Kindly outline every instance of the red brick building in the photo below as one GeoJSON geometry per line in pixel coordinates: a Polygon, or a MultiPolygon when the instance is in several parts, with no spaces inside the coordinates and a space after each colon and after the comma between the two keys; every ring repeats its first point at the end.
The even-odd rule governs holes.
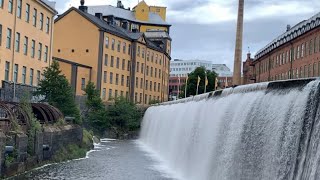
{"type": "Polygon", "coordinates": [[[169,80],[169,99],[177,99],[175,98],[179,95],[178,94],[184,91],[183,86],[186,82],[186,77],[180,77],[180,81],[179,82],[179,77],[170,77],[169,80]]]}
{"type": "Polygon", "coordinates": [[[247,59],[243,64],[243,83],[246,84],[268,81],[292,79],[312,77],[320,76],[320,13],[319,13],[307,20],[302,21],[293,27],[288,26],[286,32],[278,37],[259,51],[257,53],[254,58],[251,58],[249,53],[247,59]]]}

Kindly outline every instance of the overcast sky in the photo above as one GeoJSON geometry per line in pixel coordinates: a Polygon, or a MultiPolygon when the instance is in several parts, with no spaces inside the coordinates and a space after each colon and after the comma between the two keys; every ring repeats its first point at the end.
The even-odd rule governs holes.
{"type": "MultiPolygon", "coordinates": [[[[212,61],[214,63],[227,64],[232,70],[233,66],[236,22],[238,0],[145,0],[148,5],[167,6],[167,21],[172,24],[170,35],[173,39],[172,56],[173,59],[199,59],[212,61]]],[[[286,30],[287,24],[294,25],[320,12],[320,0],[245,0],[245,14],[243,52],[243,59],[244,61],[249,47],[252,55],[286,30]]],[[[58,3],[56,7],[60,14],[72,6],[78,7],[81,0],[54,0],[58,3]]],[[[117,0],[86,0],[85,5],[116,5],[117,0]]],[[[138,0],[121,0],[125,7],[134,7],[138,2],[138,0]]]]}

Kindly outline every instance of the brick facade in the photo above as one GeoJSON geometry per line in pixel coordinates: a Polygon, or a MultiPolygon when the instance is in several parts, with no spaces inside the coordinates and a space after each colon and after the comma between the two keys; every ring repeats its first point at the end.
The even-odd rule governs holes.
{"type": "Polygon", "coordinates": [[[319,14],[307,20],[302,22],[290,29],[256,54],[255,58],[251,58],[249,53],[247,59],[243,64],[244,84],[269,81],[293,79],[313,77],[320,77],[320,16],[319,14]]]}

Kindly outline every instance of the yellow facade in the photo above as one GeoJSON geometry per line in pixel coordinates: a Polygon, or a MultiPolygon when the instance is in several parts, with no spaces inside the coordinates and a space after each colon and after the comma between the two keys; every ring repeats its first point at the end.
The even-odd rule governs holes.
{"type": "Polygon", "coordinates": [[[3,1],[2,6],[0,3],[0,73],[0,81],[6,80],[7,81],[14,81],[20,84],[26,84],[36,86],[41,77],[44,68],[50,65],[52,44],[52,38],[53,18],[56,13],[56,11],[47,5],[40,1],[30,0],[25,0],[21,1],[17,0],[15,1],[3,1]]]}
{"type": "Polygon", "coordinates": [[[144,21],[148,21],[149,19],[149,6],[143,1],[141,1],[134,9],[134,13],[137,20],[144,21]]]}
{"type": "MultiPolygon", "coordinates": [[[[92,81],[99,89],[101,93],[101,97],[104,102],[111,101],[113,98],[122,96],[130,99],[140,104],[147,104],[152,100],[167,101],[168,97],[168,83],[167,85],[169,76],[167,63],[170,59],[169,55],[162,50],[156,49],[149,46],[142,35],[139,40],[135,40],[119,35],[115,32],[104,30],[92,21],[92,19],[88,19],[88,15],[75,8],[71,8],[58,19],[55,24],[54,53],[54,57],[64,59],[76,64],[78,63],[92,68],[90,76],[92,81]]],[[[84,78],[88,78],[87,74],[78,73],[77,79],[77,85],[75,90],[77,95],[83,94],[79,80],[84,78]]],[[[68,79],[72,79],[72,74],[70,77],[70,67],[62,67],[70,65],[61,64],[61,69],[68,79]]]]}
{"type": "Polygon", "coordinates": [[[166,21],[166,7],[152,6],[150,6],[149,9],[149,11],[157,14],[165,21],[166,21]]]}

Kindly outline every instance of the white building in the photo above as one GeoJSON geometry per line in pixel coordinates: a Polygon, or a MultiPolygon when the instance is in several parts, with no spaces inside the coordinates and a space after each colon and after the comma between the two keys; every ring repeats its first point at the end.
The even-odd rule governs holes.
{"type": "Polygon", "coordinates": [[[182,60],[176,59],[170,62],[170,77],[187,77],[187,74],[191,73],[193,71],[198,67],[204,66],[207,70],[212,70],[212,63],[211,61],[199,60],[182,60]]]}
{"type": "Polygon", "coordinates": [[[170,62],[170,77],[187,77],[187,74],[191,73],[193,71],[198,67],[204,66],[207,70],[212,70],[216,72],[220,77],[232,77],[233,73],[231,71],[226,65],[227,64],[212,64],[212,62],[211,61],[199,60],[184,60],[176,59],[170,62]]]}
{"type": "Polygon", "coordinates": [[[217,73],[219,77],[232,77],[233,75],[233,74],[230,69],[230,68],[227,67],[226,64],[212,64],[212,70],[217,73]]]}

